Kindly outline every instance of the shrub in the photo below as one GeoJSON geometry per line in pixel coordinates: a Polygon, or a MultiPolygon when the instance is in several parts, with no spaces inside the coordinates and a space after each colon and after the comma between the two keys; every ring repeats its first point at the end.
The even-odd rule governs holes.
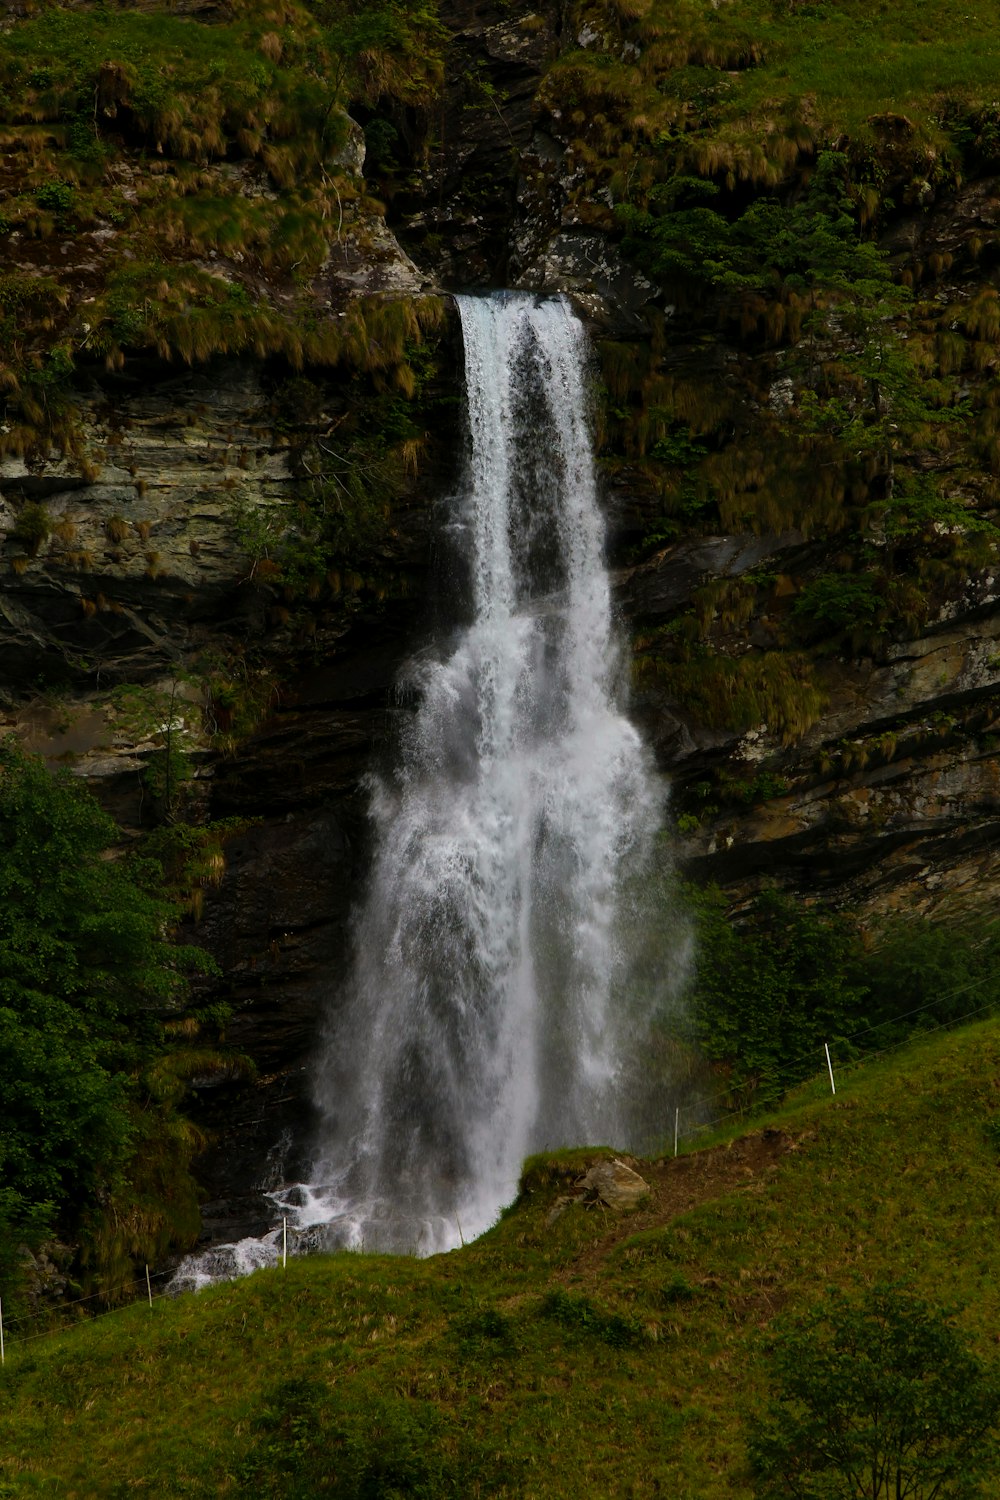
{"type": "Polygon", "coordinates": [[[856,929],[845,917],[828,915],[772,890],[760,895],[739,923],[726,921],[720,892],[708,891],[696,895],[698,928],[695,987],[692,999],[697,1036],[708,1058],[724,1066],[733,1097],[773,1099],[812,1070],[811,1059],[821,1060],[823,1044],[848,1032],[860,1014],[867,990],[861,974],[862,946],[856,929]]]}
{"type": "Polygon", "coordinates": [[[108,857],[118,830],[74,777],[52,774],[8,740],[0,742],[0,1170],[6,1195],[2,1207],[9,1225],[27,1223],[44,1206],[66,1223],[114,1195],[129,1159],[136,1130],[133,1103],[143,1097],[143,1072],[164,1048],[161,1017],[182,1006],[188,993],[183,970],[208,963],[204,954],[172,946],[164,935],[174,911],[152,888],[162,873],[152,865],[143,870],[108,857]]]}
{"type": "Polygon", "coordinates": [[[21,510],[11,534],[25,549],[32,556],[37,556],[41,547],[51,534],[51,522],[48,513],[43,506],[35,502],[28,502],[21,510]]]}
{"type": "Polygon", "coordinates": [[[1000,1004],[1000,922],[972,918],[960,924],[901,917],[888,918],[876,932],[865,935],[849,913],[827,911],[773,890],[762,892],[738,917],[727,917],[722,892],[712,888],[688,892],[696,917],[695,969],[689,1001],[697,1043],[726,1079],[730,1105],[765,1103],[821,1068],[823,1043],[837,1044],[841,1059],[898,1042],[922,1027],[949,1023],[1000,1004]]]}
{"type": "Polygon", "coordinates": [[[868,573],[854,574],[826,574],[806,585],[795,601],[792,614],[805,626],[808,634],[839,636],[857,631],[867,634],[877,633],[882,627],[887,603],[874,574],[868,573]]]}
{"type": "Polygon", "coordinates": [[[40,207],[47,210],[57,217],[63,218],[73,210],[76,200],[74,189],[70,184],[63,182],[49,182],[37,189],[35,195],[36,201],[40,207]]]}
{"type": "Polygon", "coordinates": [[[769,1359],[776,1392],[765,1415],[752,1424],[748,1451],[761,1500],[933,1500],[975,1500],[986,1477],[997,1475],[1000,1450],[995,1434],[1000,1417],[1000,1378],[974,1355],[947,1315],[896,1286],[877,1286],[856,1300],[838,1294],[777,1334],[769,1359]]]}

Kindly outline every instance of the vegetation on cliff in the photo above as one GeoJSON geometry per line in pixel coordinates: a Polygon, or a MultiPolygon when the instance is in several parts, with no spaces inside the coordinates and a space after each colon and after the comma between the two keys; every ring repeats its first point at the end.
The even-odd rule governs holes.
{"type": "Polygon", "coordinates": [[[440,80],[443,31],[430,6],[413,4],[244,7],[208,23],[155,10],[51,7],[6,25],[0,68],[0,246],[14,251],[0,280],[0,377],[9,407],[0,452],[42,457],[53,442],[86,465],[73,402],[74,371],[98,360],[114,371],[142,350],[192,364],[222,353],[280,357],[297,369],[306,364],[391,373],[405,361],[399,329],[414,325],[413,310],[361,299],[331,312],[328,289],[317,279],[334,253],[357,256],[370,237],[358,131],[345,112],[348,101],[390,94],[409,104],[427,100],[440,80]]]}
{"type": "Polygon", "coordinates": [[[695,921],[694,973],[688,994],[690,1036],[699,1054],[711,1061],[719,1111],[743,1110],[773,1102],[816,1069],[826,1043],[845,1061],[897,1045],[911,1034],[996,1010],[1000,1002],[1000,924],[988,918],[935,922],[898,915],[865,932],[850,912],[825,910],[766,888],[741,912],[730,914],[722,891],[690,888],[685,893],[695,921]]]}
{"type": "Polygon", "coordinates": [[[0,1163],[0,1271],[8,1317],[15,1311],[24,1268],[19,1247],[54,1235],[84,1249],[71,1274],[101,1289],[115,1289],[130,1275],[135,1256],[156,1261],[170,1249],[193,1242],[200,1226],[197,1191],[188,1167],[201,1139],[176,1111],[187,1078],[242,1066],[210,1044],[223,1016],[193,1009],[187,976],[214,968],[204,951],[168,940],[179,913],[162,893],[163,869],[149,858],[115,858],[119,830],[81,784],[66,775],[52,776],[41,761],[23,754],[8,740],[0,742],[0,1163]]]}
{"type": "MultiPolygon", "coordinates": [[[[565,145],[565,169],[551,186],[565,221],[606,233],[658,284],[674,318],[650,309],[646,338],[604,342],[606,466],[647,500],[637,556],[703,531],[793,532],[814,544],[785,570],[696,599],[667,639],[640,631],[638,668],[703,725],[737,731],[767,721],[783,744],[796,743],[825,710],[829,652],[873,655],[932,620],[995,557],[998,462],[993,389],[1000,325],[987,215],[972,211],[952,230],[941,207],[996,167],[1000,137],[994,100],[997,40],[986,18],[971,13],[956,29],[947,0],[869,12],[854,0],[828,7],[750,0],[719,7],[583,0],[566,11],[534,102],[536,123],[565,145]],[[732,640],[732,621],[767,616],[750,652],[732,640]],[[700,360],[673,361],[666,332],[701,346],[700,360]]],[[[377,255],[373,185],[400,185],[392,143],[406,133],[407,202],[418,203],[451,36],[427,0],[364,7],[331,2],[315,6],[248,6],[203,20],[152,11],[52,8],[8,22],[0,80],[4,203],[0,225],[12,264],[0,283],[7,415],[1,446],[40,462],[54,441],[95,475],[77,420],[74,384],[94,360],[114,369],[143,352],[194,364],[228,352],[344,375],[344,409],[365,410],[365,441],[340,447],[316,486],[316,451],[305,444],[300,519],[239,512],[236,539],[250,544],[255,581],[276,583],[276,616],[329,577],[367,577],[378,528],[372,524],[405,486],[421,444],[419,417],[398,442],[382,394],[420,384],[418,344],[441,314],[423,300],[364,298],[329,306],[329,268],[377,255]],[[371,171],[363,176],[349,106],[368,122],[371,171]],[[329,536],[324,486],[345,513],[329,536]]],[[[30,572],[37,537],[11,563],[30,572]]],[[[503,120],[503,94],[489,104],[503,120]]]]}
{"type": "Polygon", "coordinates": [[[636,555],[647,556],[688,535],[718,532],[788,533],[809,544],[771,577],[718,586],[655,645],[640,627],[639,662],[696,722],[738,731],[766,721],[785,744],[798,740],[823,712],[829,652],[879,657],[888,645],[929,625],[997,558],[998,471],[994,379],[1000,352],[990,179],[1000,160],[995,86],[998,38],[986,13],[956,17],[953,5],[819,6],[751,1],[718,7],[662,5],[582,4],[574,9],[569,40],[540,87],[541,119],[567,146],[567,190],[578,220],[615,238],[658,287],[670,310],[647,313],[647,338],[603,344],[607,468],[631,488],[646,487],[651,515],[636,555]],[[787,663],[777,703],[755,687],[787,663]],[[765,617],[749,652],[738,625],[765,617]]]}

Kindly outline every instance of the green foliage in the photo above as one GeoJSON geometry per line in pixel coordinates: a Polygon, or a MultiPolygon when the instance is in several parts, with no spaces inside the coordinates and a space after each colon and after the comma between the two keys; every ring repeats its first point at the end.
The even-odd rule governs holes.
{"type": "Polygon", "coordinates": [[[761,197],[732,222],[700,200],[718,195],[714,184],[686,176],[669,179],[651,191],[647,210],[624,205],[619,214],[627,230],[625,246],[651,273],[672,284],[679,278],[696,286],[725,288],[737,291],[839,292],[856,302],[881,296],[895,297],[888,261],[873,242],[860,240],[856,215],[847,194],[848,162],[843,153],[822,152],[802,197],[785,202],[761,197]]]}
{"type": "Polygon", "coordinates": [[[679,661],[656,655],[638,656],[634,672],[640,682],[650,677],[710,727],[743,731],[765,724],[787,744],[800,737],[819,717],[826,702],[824,691],[816,681],[812,665],[804,654],[795,652],[752,652],[735,659],[700,648],[681,651],[679,661]]]}
{"type": "Polygon", "coordinates": [[[354,299],[339,319],[318,318],[310,298],[294,297],[280,309],[240,282],[225,280],[188,261],[172,267],[162,260],[147,260],[116,269],[109,275],[106,292],[91,311],[95,321],[86,345],[113,369],[123,364],[126,349],[152,348],[161,358],[195,365],[219,354],[249,354],[261,359],[278,354],[298,372],[306,365],[342,366],[346,374],[358,372],[368,375],[380,390],[392,383],[406,392],[415,384],[408,363],[408,351],[419,345],[425,333],[441,325],[444,305],[438,297],[386,298],[375,295],[354,299]]]}
{"type": "Polygon", "coordinates": [[[993,521],[958,501],[943,494],[932,483],[919,479],[906,480],[896,485],[888,503],[877,507],[887,540],[892,544],[911,542],[916,539],[971,538],[983,541],[994,541],[1000,538],[1000,530],[993,521]]]}
{"type": "Polygon", "coordinates": [[[51,522],[48,512],[44,506],[36,502],[29,501],[24,505],[19,513],[11,534],[14,539],[22,544],[31,556],[36,556],[51,533],[51,522]]]}
{"type": "Polygon", "coordinates": [[[712,496],[699,489],[695,476],[698,467],[709,451],[707,447],[694,439],[688,424],[672,420],[664,413],[654,408],[644,414],[643,420],[652,426],[666,428],[648,449],[647,458],[650,465],[663,465],[667,473],[661,484],[667,511],[644,535],[639,550],[640,554],[673,541],[686,524],[696,523],[712,505],[712,496]]]}
{"type": "Polygon", "coordinates": [[[453,1327],[457,1336],[459,1352],[464,1359],[484,1358],[497,1359],[510,1358],[516,1351],[517,1343],[515,1319],[495,1306],[487,1305],[469,1312],[454,1320],[453,1327]]]}
{"type": "MultiPolygon", "coordinates": [[[[272,408],[277,431],[295,431],[298,439],[291,461],[299,482],[293,501],[261,507],[236,494],[229,508],[234,535],[251,560],[251,576],[259,582],[279,580],[287,603],[318,599],[322,593],[344,596],[352,579],[355,588],[368,583],[356,570],[378,570],[390,532],[391,504],[403,494],[417,472],[425,437],[423,387],[436,368],[433,343],[423,343],[422,323],[432,330],[437,319],[432,306],[414,314],[412,324],[393,318],[382,327],[383,339],[399,339],[393,387],[387,389],[379,371],[358,372],[336,398],[344,405],[333,436],[323,390],[311,380],[295,375],[276,390],[272,408]]],[[[378,310],[372,309],[373,330],[379,326],[378,310]]]]}
{"type": "Polygon", "coordinates": [[[186,157],[221,153],[240,128],[251,127],[259,112],[272,100],[272,129],[280,136],[293,99],[300,117],[319,120],[326,96],[318,79],[311,81],[267,57],[257,46],[264,28],[241,22],[211,27],[160,13],[95,10],[48,10],[12,28],[5,45],[0,81],[5,91],[42,118],[78,121],[85,114],[105,126],[125,115],[147,134],[148,142],[186,157]]]}
{"type": "MultiPolygon", "coordinates": [[[[143,134],[146,144],[170,155],[195,160],[223,156],[229,150],[258,158],[280,178],[285,175],[279,152],[287,147],[296,163],[322,166],[326,153],[343,143],[343,105],[349,98],[397,95],[414,104],[427,99],[439,80],[444,31],[426,0],[394,0],[373,5],[327,3],[310,12],[293,5],[278,36],[265,17],[229,16],[224,24],[208,25],[158,12],[53,9],[22,21],[10,30],[0,65],[0,116],[66,121],[70,151],[77,163],[101,165],[105,154],[99,133],[111,136],[123,121],[143,134]]],[[[65,212],[62,202],[41,205],[65,212]]]]}
{"type": "Polygon", "coordinates": [[[540,1317],[552,1321],[584,1338],[593,1338],[613,1348],[625,1348],[642,1341],[645,1336],[642,1327],[637,1320],[600,1308],[587,1296],[558,1289],[546,1294],[539,1308],[540,1317]]]}
{"type": "Polygon", "coordinates": [[[376,116],[367,123],[364,129],[366,149],[365,167],[367,171],[387,172],[397,165],[394,154],[400,137],[396,128],[390,121],[376,116]]]}
{"type": "Polygon", "coordinates": [[[783,1328],[771,1343],[769,1363],[776,1391],[766,1415],[752,1425],[749,1449],[759,1500],[972,1500],[982,1493],[983,1481],[1000,1473],[1000,1447],[995,1432],[1000,1419],[1000,1375],[977,1358],[947,1315],[896,1285],[878,1285],[855,1299],[833,1291],[825,1302],[783,1328]]]}
{"type": "Polygon", "coordinates": [[[649,456],[669,466],[685,470],[695,466],[708,453],[705,445],[694,440],[688,423],[673,422],[666,433],[655,441],[649,452],[649,456]]]}
{"type": "Polygon", "coordinates": [[[39,206],[50,211],[58,219],[65,219],[74,209],[76,198],[72,185],[64,182],[48,182],[35,191],[35,199],[39,206]]]}
{"type": "Polygon", "coordinates": [[[24,1249],[34,1248],[51,1238],[53,1231],[53,1205],[47,1202],[30,1204],[15,1188],[3,1186],[0,1190],[0,1286],[3,1290],[3,1313],[9,1331],[23,1307],[24,1249]]]}
{"type": "Polygon", "coordinates": [[[867,992],[861,974],[862,949],[858,932],[846,918],[829,915],[770,890],[758,896],[741,923],[727,920],[721,893],[711,889],[696,895],[696,973],[691,1003],[696,1035],[707,1057],[723,1067],[730,1100],[773,1099],[821,1065],[823,1042],[835,1043],[860,1019],[867,992]]]}
{"type": "Polygon", "coordinates": [[[156,748],[146,753],[142,780],[151,797],[152,821],[175,822],[181,815],[192,777],[191,765],[185,750],[185,724],[180,709],[185,700],[178,700],[178,691],[182,684],[182,675],[171,679],[169,691],[138,684],[120,684],[109,696],[116,724],[135,740],[152,741],[156,748]]]}
{"type": "Polygon", "coordinates": [[[869,635],[882,622],[885,606],[885,598],[878,588],[875,574],[826,574],[807,584],[795,600],[792,612],[813,631],[822,635],[839,634],[858,628],[869,635]]]}
{"type": "Polygon", "coordinates": [[[335,1500],[445,1500],[472,1494],[486,1496],[505,1491],[507,1465],[479,1452],[467,1441],[457,1450],[455,1425],[430,1401],[383,1394],[360,1406],[354,1401],[337,1400],[325,1381],[300,1377],[285,1381],[269,1393],[264,1410],[255,1424],[258,1434],[249,1458],[241,1468],[240,1481],[256,1494],[286,1500],[309,1500],[321,1493],[335,1500]]]}
{"type": "Polygon", "coordinates": [[[401,363],[400,345],[421,323],[399,298],[372,316],[354,302],[338,317],[319,316],[311,285],[363,196],[363,185],[341,153],[349,128],[345,105],[349,97],[425,105],[440,80],[444,32],[426,0],[358,6],[346,0],[308,8],[291,0],[283,12],[250,13],[244,7],[210,23],[157,11],[52,7],[13,19],[0,54],[0,123],[18,163],[18,190],[5,199],[0,231],[52,243],[48,258],[58,265],[72,235],[102,226],[86,268],[87,296],[72,299],[46,275],[20,273],[0,278],[0,378],[8,403],[0,452],[35,458],[56,445],[91,477],[63,359],[53,363],[51,352],[99,359],[115,371],[138,349],[195,364],[219,354],[280,356],[299,370],[306,363],[392,371],[401,363]],[[248,174],[267,183],[266,191],[247,191],[248,174]]]}
{"type": "Polygon", "coordinates": [[[411,104],[424,101],[442,78],[443,48],[449,37],[431,0],[349,0],[343,5],[326,5],[322,37],[330,55],[339,60],[335,77],[339,92],[347,99],[360,99],[370,105],[391,94],[411,104]]]}
{"type": "Polygon", "coordinates": [[[164,935],[174,909],[152,891],[159,871],[108,857],[118,830],[79,783],[69,776],[51,776],[40,761],[24,756],[10,740],[0,743],[0,1162],[7,1196],[6,1212],[25,1217],[44,1205],[69,1218],[116,1189],[131,1152],[135,1130],[132,1103],[141,1093],[141,1074],[163,1048],[161,1017],[179,1009],[187,997],[185,970],[208,963],[199,951],[171,946],[164,935]]]}
{"type": "Polygon", "coordinates": [[[474,1244],[429,1260],[357,1254],[311,1255],[204,1292],[135,1306],[35,1342],[9,1335],[0,1414],[0,1482],[16,1496],[148,1494],[206,1500],[232,1494],[305,1500],[428,1492],[437,1500],[675,1497],[679,1500],[751,1500],[744,1419],[766,1411],[769,1394],[763,1346],[810,1311],[824,1287],[876,1286],[909,1272],[915,1296],[939,1303],[942,1286],[965,1307],[960,1322],[981,1359],[994,1358],[1000,1307],[1000,1252],[996,1243],[997,1155],[984,1127],[996,1117],[1000,1024],[993,1020],[840,1073],[836,1100],[825,1083],[802,1091],[782,1111],[701,1150],[682,1134],[682,1157],[636,1163],[651,1187],[651,1202],[626,1215],[574,1207],[553,1218],[553,1206],[586,1167],[589,1153],[559,1153],[550,1172],[535,1158],[530,1191],[474,1244]],[[594,1312],[642,1325],[644,1336],[616,1347],[574,1317],[594,1312]],[[568,1294],[568,1321],[538,1314],[550,1292],[568,1294]]]}
{"type": "Polygon", "coordinates": [[[333,567],[363,565],[373,559],[388,530],[390,501],[398,495],[403,472],[383,436],[359,435],[339,449],[322,440],[304,454],[301,463],[309,476],[300,491],[293,532],[285,554],[282,571],[296,587],[308,586],[308,579],[333,567]]]}
{"type": "Polygon", "coordinates": [[[789,784],[784,778],[772,771],[762,770],[751,777],[743,778],[722,774],[719,779],[719,793],[724,799],[748,805],[762,803],[785,795],[789,790],[789,784]]]}
{"type": "MultiPolygon", "coordinates": [[[[845,527],[848,499],[867,497],[869,520],[895,513],[895,487],[910,482],[912,493],[929,485],[896,470],[911,461],[914,448],[943,449],[968,416],[966,394],[956,385],[930,376],[926,353],[905,330],[914,313],[912,297],[873,238],[865,186],[857,162],[845,152],[825,151],[789,185],[761,194],[739,210],[711,184],[678,171],[650,189],[643,203],[619,205],[627,250],[654,276],[695,304],[708,302],[741,342],[756,350],[770,349],[771,399],[757,420],[761,456],[727,450],[700,467],[699,489],[671,512],[694,520],[713,492],[725,527],[845,527]],[[792,460],[768,457],[780,432],[794,437],[793,454],[813,454],[815,462],[793,477],[794,509],[780,499],[792,460]],[[747,499],[737,512],[727,500],[726,472],[747,473],[747,499]]],[[[965,505],[950,546],[942,544],[942,527],[922,526],[921,545],[960,564],[973,559],[966,537],[979,533],[965,505]]],[[[675,523],[655,530],[650,541],[668,541],[681,530],[675,523]]],[[[897,512],[913,538],[921,527],[905,506],[897,512]]],[[[888,598],[884,616],[914,614],[888,598]]]]}
{"type": "Polygon", "coordinates": [[[301,459],[303,478],[296,501],[266,511],[236,496],[229,512],[237,542],[252,560],[251,576],[263,581],[279,576],[289,598],[299,599],[333,581],[334,592],[340,592],[339,569],[363,567],[371,563],[388,532],[389,502],[397,494],[402,473],[379,438],[359,437],[334,449],[325,442],[306,450],[301,459]]]}
{"type": "Polygon", "coordinates": [[[894,1044],[922,1028],[950,1024],[983,1009],[1000,1008],[1000,923],[980,920],[957,923],[893,918],[867,936],[848,913],[834,913],[767,889],[735,917],[727,915],[723,893],[711,887],[688,892],[696,922],[695,971],[690,998],[693,1029],[700,1047],[718,1069],[731,1107],[770,1101],[821,1066],[824,1042],[836,1048],[840,1060],[894,1044]]]}
{"type": "Polygon", "coordinates": [[[889,194],[902,183],[916,197],[910,178],[947,183],[962,149],[976,162],[990,161],[996,137],[996,111],[991,80],[997,63],[996,37],[987,14],[971,12],[963,29],[956,28],[949,0],[903,3],[873,12],[860,0],[844,0],[836,6],[801,4],[794,0],[738,0],[710,10],[692,0],[621,4],[600,0],[584,12],[604,45],[569,50],[549,76],[543,102],[570,113],[588,150],[589,167],[597,157],[618,198],[640,203],[655,183],[709,177],[730,191],[738,184],[770,188],[789,179],[797,163],[828,141],[847,141],[867,185],[889,194]],[[888,170],[879,171],[879,151],[890,144],[894,152],[888,170]]]}
{"type": "Polygon", "coordinates": [[[236,656],[211,669],[208,681],[210,699],[206,711],[206,722],[216,744],[220,749],[233,748],[237,742],[255,731],[269,715],[279,696],[278,684],[268,668],[253,665],[236,656]]]}
{"type": "Polygon", "coordinates": [[[864,967],[869,993],[863,1009],[880,1046],[900,1039],[917,1026],[951,1024],[979,1010],[1000,1008],[1000,922],[982,919],[953,924],[898,918],[876,930],[864,967]]]}

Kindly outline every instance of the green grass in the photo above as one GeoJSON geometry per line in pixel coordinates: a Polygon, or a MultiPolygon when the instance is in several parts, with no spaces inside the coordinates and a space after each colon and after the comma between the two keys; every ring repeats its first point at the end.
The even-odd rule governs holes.
{"type": "Polygon", "coordinates": [[[460,1252],[426,1261],[349,1255],[305,1260],[194,1296],[133,1308],[20,1348],[12,1337],[0,1389],[0,1495],[376,1495],[673,1496],[680,1500],[747,1496],[741,1416],[762,1398],[765,1333],[773,1317],[822,1297],[824,1288],[902,1277],[934,1304],[965,1304],[959,1320],[983,1354],[991,1352],[1000,1309],[995,1223],[1000,1201],[996,1143],[1000,1021],[937,1037],[841,1079],[836,1100],[813,1084],[762,1128],[694,1154],[648,1166],[650,1203],[623,1217],[574,1205],[549,1224],[550,1209],[586,1156],[533,1162],[521,1200],[486,1237],[460,1252]]]}
{"type": "Polygon", "coordinates": [[[772,107],[777,94],[785,108],[798,108],[827,128],[842,128],[855,137],[865,134],[869,115],[892,112],[916,116],[915,123],[935,132],[934,101],[963,102],[992,99],[1000,52],[996,10],[993,4],[956,5],[953,0],[910,0],[904,4],[883,0],[875,8],[861,0],[841,0],[834,4],[761,4],[759,0],[740,0],[721,8],[695,7],[708,40],[744,33],[755,40],[762,55],[760,66],[744,70],[720,103],[720,114],[730,119],[772,107]]]}
{"type": "Polygon", "coordinates": [[[849,155],[863,224],[902,204],[924,203],[928,189],[954,186],[966,173],[994,160],[1000,135],[995,87],[1000,51],[995,5],[959,6],[952,0],[882,0],[875,10],[863,0],[810,4],[792,0],[732,0],[712,6],[691,0],[583,0],[572,30],[589,44],[563,53],[543,81],[538,102],[553,115],[557,133],[570,136],[570,159],[580,178],[573,190],[592,222],[614,226],[614,209],[602,213],[594,199],[597,182],[610,190],[610,203],[644,206],[658,184],[694,173],[731,192],[740,183],[768,191],[790,187],[818,151],[835,143],[849,155]]]}

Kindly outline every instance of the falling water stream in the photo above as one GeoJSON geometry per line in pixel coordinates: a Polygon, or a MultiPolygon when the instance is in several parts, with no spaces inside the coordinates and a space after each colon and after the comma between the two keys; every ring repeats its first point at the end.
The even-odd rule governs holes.
{"type": "MultiPolygon", "coordinates": [[[[531,1151],[583,1143],[631,1144],[640,1129],[642,1039],[649,1020],[649,988],[632,984],[633,893],[648,863],[661,815],[662,792],[639,736],[624,714],[587,412],[585,334],[567,301],[506,293],[458,299],[464,340],[469,439],[466,481],[449,529],[470,570],[470,619],[445,648],[410,664],[418,701],[391,772],[373,781],[374,866],[355,926],[354,977],[333,1008],[315,1073],[321,1128],[310,1180],[274,1196],[302,1248],[336,1245],[428,1253],[453,1247],[485,1230],[514,1194],[522,1161],[531,1151]]],[[[274,1258],[272,1238],[235,1247],[251,1265],[274,1258]]]]}

